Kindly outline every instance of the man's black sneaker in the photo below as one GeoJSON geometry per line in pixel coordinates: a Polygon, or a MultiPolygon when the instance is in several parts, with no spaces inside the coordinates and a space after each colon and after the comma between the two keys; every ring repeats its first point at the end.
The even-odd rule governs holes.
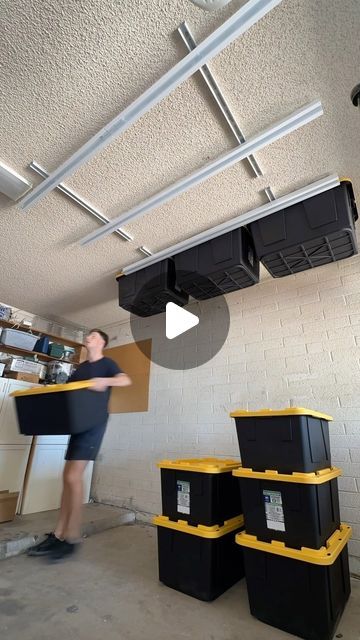
{"type": "Polygon", "coordinates": [[[78,543],[71,543],[65,540],[63,541],[57,540],[57,542],[52,548],[49,554],[49,558],[50,562],[59,562],[71,556],[78,551],[79,545],[78,543]]]}
{"type": "Polygon", "coordinates": [[[43,556],[48,555],[57,543],[61,541],[52,533],[48,533],[43,541],[30,548],[27,553],[28,556],[43,556]]]}

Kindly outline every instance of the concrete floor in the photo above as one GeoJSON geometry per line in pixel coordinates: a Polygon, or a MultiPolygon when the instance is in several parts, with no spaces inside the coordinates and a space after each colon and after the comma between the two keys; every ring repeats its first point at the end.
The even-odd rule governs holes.
{"type": "MultiPolygon", "coordinates": [[[[43,535],[44,532],[53,531],[59,514],[59,510],[54,510],[22,516],[16,516],[14,521],[0,524],[0,560],[19,554],[34,544],[38,537],[43,535]]],[[[135,513],[129,510],[101,504],[90,503],[84,506],[83,513],[83,524],[82,531],[84,536],[88,536],[125,524],[133,523],[135,520],[135,513]]]]}
{"type": "MultiPolygon", "coordinates": [[[[77,558],[60,565],[50,566],[43,560],[20,556],[0,562],[0,639],[6,640],[129,640],[290,640],[291,636],[258,622],[250,616],[244,580],[212,603],[203,603],[165,587],[158,582],[157,569],[156,530],[146,525],[130,525],[116,528],[96,535],[86,541],[77,558]]],[[[360,581],[353,581],[351,599],[335,636],[347,640],[360,640],[360,581]]]]}

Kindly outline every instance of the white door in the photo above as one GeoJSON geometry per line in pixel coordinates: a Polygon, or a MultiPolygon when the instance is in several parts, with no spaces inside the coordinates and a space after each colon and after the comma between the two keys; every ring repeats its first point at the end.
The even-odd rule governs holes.
{"type": "MultiPolygon", "coordinates": [[[[63,445],[59,444],[37,444],[29,473],[27,486],[22,505],[21,514],[28,514],[57,509],[60,507],[62,488],[62,475],[65,462],[64,458],[68,444],[63,445]]],[[[89,502],[93,462],[88,465],[85,476],[84,489],[84,502],[89,502]]]]}
{"type": "Polygon", "coordinates": [[[62,486],[62,475],[64,464],[64,456],[66,447],[59,445],[36,445],[29,473],[27,485],[23,500],[21,513],[26,514],[55,509],[58,509],[60,505],[62,486]]]}
{"type": "Polygon", "coordinates": [[[23,485],[30,449],[30,445],[21,446],[19,445],[0,445],[0,490],[18,491],[21,492],[23,485]]]}
{"type": "Polygon", "coordinates": [[[31,436],[25,436],[19,433],[18,424],[14,398],[8,397],[11,392],[25,389],[33,387],[33,384],[21,381],[8,380],[0,413],[0,444],[23,444],[21,445],[31,444],[32,438],[31,436]]]}

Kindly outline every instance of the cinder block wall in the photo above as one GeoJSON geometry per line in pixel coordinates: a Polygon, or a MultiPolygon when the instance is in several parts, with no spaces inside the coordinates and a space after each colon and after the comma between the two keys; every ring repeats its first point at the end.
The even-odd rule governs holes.
{"type": "MultiPolygon", "coordinates": [[[[93,495],[96,500],[131,507],[143,512],[161,513],[159,474],[154,463],[159,459],[186,456],[239,456],[235,427],[228,415],[230,410],[238,408],[282,408],[290,403],[323,411],[332,415],[331,436],[333,463],[343,468],[343,476],[340,480],[342,519],[352,525],[354,533],[350,546],[353,572],[360,572],[360,257],[279,280],[266,278],[259,285],[227,296],[231,317],[230,333],[222,350],[206,365],[187,371],[165,370],[155,364],[151,366],[150,404],[148,413],[120,414],[111,416],[103,447],[95,469],[93,495]]],[[[116,335],[118,344],[130,342],[132,338],[129,323],[106,328],[112,337],[116,335]]]]}

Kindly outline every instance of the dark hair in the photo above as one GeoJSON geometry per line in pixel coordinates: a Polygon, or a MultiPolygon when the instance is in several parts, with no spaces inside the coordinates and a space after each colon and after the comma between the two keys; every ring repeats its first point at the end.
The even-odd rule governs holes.
{"type": "Polygon", "coordinates": [[[89,330],[89,334],[95,332],[99,334],[101,336],[105,343],[105,346],[106,348],[109,342],[109,336],[103,331],[97,328],[96,328],[89,330]]]}

